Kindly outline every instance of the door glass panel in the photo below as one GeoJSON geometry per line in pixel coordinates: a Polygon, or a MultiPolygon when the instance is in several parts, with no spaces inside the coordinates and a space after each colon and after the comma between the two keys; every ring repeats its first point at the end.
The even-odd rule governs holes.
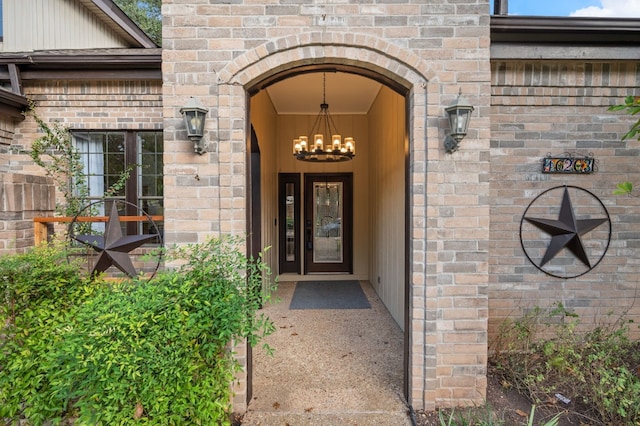
{"type": "Polygon", "coordinates": [[[279,273],[300,273],[302,264],[301,259],[302,254],[301,247],[301,240],[302,222],[300,205],[301,201],[300,175],[293,173],[279,173],[278,178],[278,258],[279,273]]]}
{"type": "Polygon", "coordinates": [[[313,262],[318,263],[339,263],[343,262],[342,220],[343,214],[343,186],[342,182],[314,182],[313,190],[314,224],[313,262]]]}
{"type": "Polygon", "coordinates": [[[295,187],[293,183],[287,183],[285,192],[286,194],[286,209],[285,213],[286,227],[286,243],[285,255],[287,261],[295,261],[296,252],[295,251],[295,231],[297,224],[296,225],[295,206],[295,187]]]}

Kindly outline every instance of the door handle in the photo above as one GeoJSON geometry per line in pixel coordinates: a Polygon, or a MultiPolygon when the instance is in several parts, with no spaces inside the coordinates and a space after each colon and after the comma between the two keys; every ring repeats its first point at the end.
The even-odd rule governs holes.
{"type": "Polygon", "coordinates": [[[307,219],[306,224],[306,248],[307,250],[311,250],[313,249],[312,228],[312,223],[310,219],[307,219]]]}

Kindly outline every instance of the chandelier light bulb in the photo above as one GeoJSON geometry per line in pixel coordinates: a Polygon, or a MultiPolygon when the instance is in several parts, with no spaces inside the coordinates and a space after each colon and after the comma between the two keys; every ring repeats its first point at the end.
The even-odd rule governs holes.
{"type": "Polygon", "coordinates": [[[353,138],[352,137],[349,137],[345,138],[345,147],[346,151],[351,153],[354,154],[355,154],[355,142],[353,138]]]}
{"type": "Polygon", "coordinates": [[[342,139],[341,135],[337,134],[332,136],[332,142],[333,140],[332,146],[332,150],[337,151],[339,151],[342,144],[342,139]]]}
{"type": "Polygon", "coordinates": [[[300,136],[299,139],[299,141],[301,149],[302,152],[306,152],[308,149],[308,137],[306,136],[300,136]]]}

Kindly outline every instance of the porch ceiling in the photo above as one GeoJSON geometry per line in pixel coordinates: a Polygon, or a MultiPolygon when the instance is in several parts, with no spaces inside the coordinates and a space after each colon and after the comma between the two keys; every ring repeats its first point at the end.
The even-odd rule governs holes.
{"type": "MultiPolygon", "coordinates": [[[[311,115],[319,113],[323,97],[323,72],[300,74],[277,82],[269,86],[266,90],[278,114],[300,114],[311,115]]],[[[380,83],[368,78],[358,75],[341,72],[326,72],[326,100],[329,105],[329,111],[332,115],[343,114],[367,114],[381,87],[380,83]]]]}

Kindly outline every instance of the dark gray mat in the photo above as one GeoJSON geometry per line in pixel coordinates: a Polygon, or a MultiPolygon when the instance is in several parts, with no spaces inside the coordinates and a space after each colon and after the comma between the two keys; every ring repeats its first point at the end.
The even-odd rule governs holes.
{"type": "Polygon", "coordinates": [[[298,310],[307,309],[370,309],[371,307],[358,281],[354,280],[346,281],[320,281],[298,282],[295,289],[289,308],[298,310]]]}

